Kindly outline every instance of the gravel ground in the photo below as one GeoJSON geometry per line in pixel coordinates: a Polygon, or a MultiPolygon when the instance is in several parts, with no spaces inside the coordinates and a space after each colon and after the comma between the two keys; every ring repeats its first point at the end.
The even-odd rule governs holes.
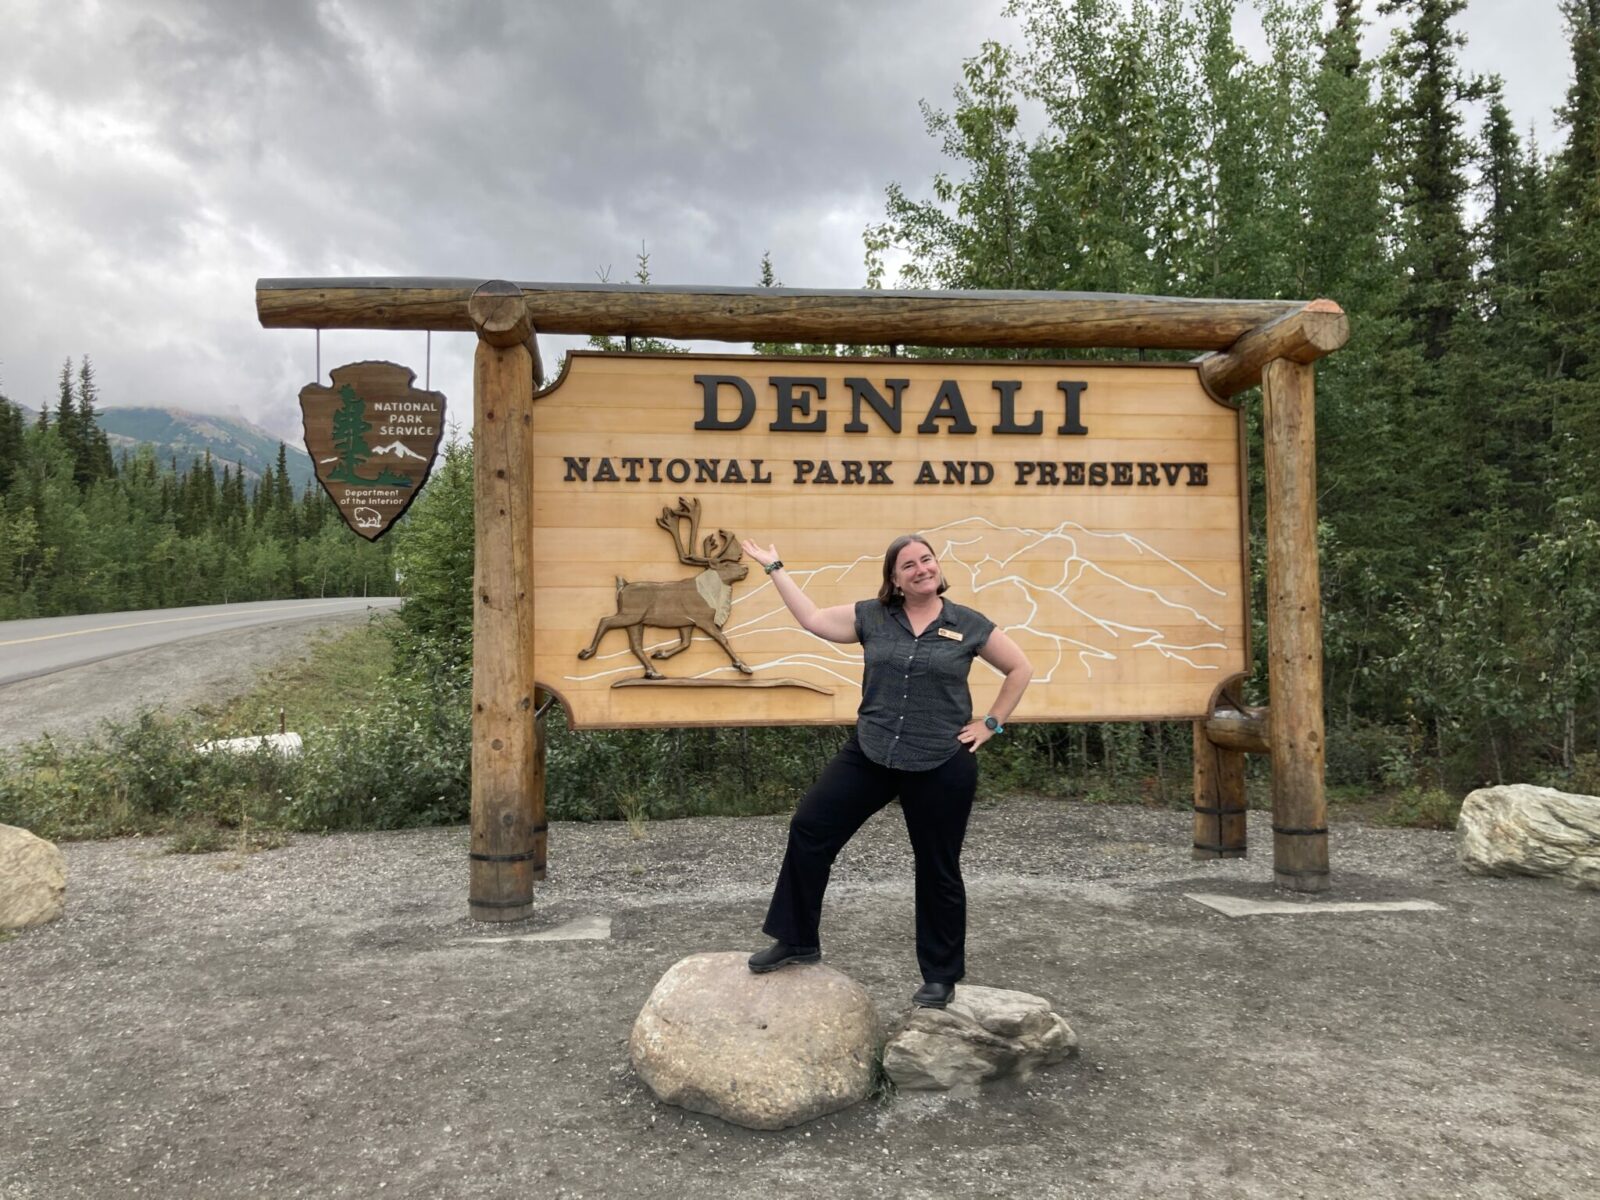
{"type": "Polygon", "coordinates": [[[203,705],[219,705],[250,690],[262,669],[304,652],[318,637],[367,623],[372,613],[307,618],[199,636],[0,686],[0,751],[47,734],[62,738],[76,738],[92,732],[105,720],[127,721],[147,707],[177,713],[203,705]]]}
{"type": "MultiPolygon", "coordinates": [[[[969,981],[1047,995],[1082,1038],[1082,1055],[1033,1078],[966,1096],[890,1095],[784,1133],[756,1133],[657,1104],[628,1069],[625,1039],[648,990],[674,961],[701,950],[752,949],[784,837],[784,818],[701,819],[628,826],[555,824],[535,920],[487,927],[465,921],[466,829],[311,838],[256,855],[173,856],[140,839],[68,845],[69,909],[60,921],[0,943],[0,1197],[445,1196],[946,1197],[1595,1197],[1600,1179],[1600,897],[1537,881],[1472,879],[1455,866],[1451,835],[1336,826],[1334,899],[1431,898],[1443,911],[1229,919],[1183,898],[1192,889],[1271,897],[1268,825],[1252,815],[1253,860],[1192,864],[1184,813],[1018,800],[979,805],[968,845],[969,981]],[[487,942],[591,914],[613,918],[609,941],[487,942]]],[[[872,821],[841,858],[825,917],[825,959],[867,987],[887,1020],[915,988],[909,850],[893,808],[872,821]]]]}

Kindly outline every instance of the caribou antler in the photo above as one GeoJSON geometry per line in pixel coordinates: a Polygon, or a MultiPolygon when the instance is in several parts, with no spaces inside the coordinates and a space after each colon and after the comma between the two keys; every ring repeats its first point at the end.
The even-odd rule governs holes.
{"type": "Polygon", "coordinates": [[[696,540],[700,515],[700,503],[698,499],[687,501],[680,497],[677,509],[664,507],[656,523],[672,535],[679,560],[686,565],[709,566],[712,560],[709,556],[697,557],[691,552],[696,540]],[[685,518],[689,523],[688,537],[683,537],[681,523],[685,518]]]}
{"type": "Polygon", "coordinates": [[[719,529],[717,535],[706,537],[703,547],[707,564],[738,561],[742,555],[735,541],[733,534],[728,531],[719,529]],[[732,553],[728,553],[731,547],[732,553]]]}

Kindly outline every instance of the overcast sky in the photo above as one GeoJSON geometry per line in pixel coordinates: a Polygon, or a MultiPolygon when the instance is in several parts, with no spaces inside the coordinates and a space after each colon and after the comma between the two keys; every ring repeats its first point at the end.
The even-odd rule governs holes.
{"type": "MultiPolygon", "coordinates": [[[[643,241],[656,283],[755,284],[763,251],[790,287],[861,287],[863,226],[881,216],[884,185],[897,180],[918,196],[943,162],[924,130],[918,100],[946,108],[962,64],[985,39],[1018,40],[1000,0],[325,0],[0,0],[0,391],[35,408],[53,398],[61,360],[91,355],[105,404],[158,404],[241,415],[298,442],[298,390],[316,375],[313,333],[260,329],[252,300],[257,277],[425,275],[556,281],[628,280],[643,241]]],[[[1472,0],[1462,20],[1468,69],[1502,74],[1514,118],[1548,148],[1571,68],[1556,0],[1472,0]]],[[[424,372],[423,333],[332,332],[322,335],[322,372],[342,362],[385,357],[424,372]]],[[[434,334],[431,380],[470,425],[471,335],[434,334]]],[[[547,360],[573,340],[548,341],[547,360]]]]}

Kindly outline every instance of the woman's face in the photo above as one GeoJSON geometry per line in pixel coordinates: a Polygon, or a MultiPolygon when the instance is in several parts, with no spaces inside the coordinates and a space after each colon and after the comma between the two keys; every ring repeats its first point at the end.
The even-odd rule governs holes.
{"type": "Polygon", "coordinates": [[[925,599],[937,596],[941,575],[937,560],[931,548],[921,542],[913,541],[902,548],[896,559],[894,570],[894,581],[908,600],[925,599]]]}

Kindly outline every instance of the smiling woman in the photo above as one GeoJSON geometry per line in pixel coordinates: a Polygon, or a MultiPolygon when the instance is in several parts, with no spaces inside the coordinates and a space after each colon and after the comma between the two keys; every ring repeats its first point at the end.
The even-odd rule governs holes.
{"type": "Polygon", "coordinates": [[[917,956],[924,982],[912,998],[917,1006],[945,1008],[965,970],[966,901],[959,860],[978,779],[977,751],[1003,728],[1033,674],[1024,653],[984,615],[944,598],[949,589],[930,542],[918,534],[894,538],[884,554],[882,584],[876,598],[819,609],[789,576],[775,548],[746,540],[742,549],[770,576],[789,611],[804,629],[831,642],[863,644],[864,670],[856,730],[801,801],[790,823],[788,844],[763,929],[776,943],[749,958],[750,970],[759,973],[820,959],[820,910],[835,856],[869,817],[898,798],[915,855],[917,956]],[[987,717],[975,721],[967,677],[976,656],[1004,672],[1004,681],[987,717]]]}

